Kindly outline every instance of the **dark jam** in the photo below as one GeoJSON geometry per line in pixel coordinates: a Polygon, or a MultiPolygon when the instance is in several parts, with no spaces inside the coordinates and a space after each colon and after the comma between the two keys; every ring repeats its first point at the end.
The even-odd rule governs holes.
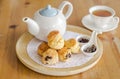
{"type": "Polygon", "coordinates": [[[79,37],[78,42],[83,43],[87,43],[89,40],[86,38],[80,38],[79,37]]]}
{"type": "Polygon", "coordinates": [[[96,47],[94,44],[93,45],[85,49],[84,51],[90,53],[95,52],[97,48],[96,47]]]}

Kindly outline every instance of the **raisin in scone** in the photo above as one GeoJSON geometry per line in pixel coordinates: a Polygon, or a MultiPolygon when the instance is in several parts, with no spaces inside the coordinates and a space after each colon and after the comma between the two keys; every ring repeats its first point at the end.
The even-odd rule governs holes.
{"type": "Polygon", "coordinates": [[[62,61],[67,61],[70,57],[71,59],[71,50],[69,49],[66,48],[68,47],[63,47],[63,48],[58,50],[59,60],[62,61]]]}
{"type": "Polygon", "coordinates": [[[66,41],[65,42],[65,47],[69,48],[70,50],[71,48],[71,52],[74,53],[80,53],[80,48],[79,43],[74,39],[72,38],[66,41]]]}
{"type": "Polygon", "coordinates": [[[54,49],[60,49],[64,47],[64,40],[60,34],[59,31],[53,31],[49,33],[47,37],[48,39],[48,46],[54,49]]]}
{"type": "Polygon", "coordinates": [[[38,49],[38,53],[41,57],[43,54],[49,47],[47,43],[48,42],[43,42],[39,45],[38,49]]]}
{"type": "Polygon", "coordinates": [[[57,63],[59,59],[58,56],[58,52],[54,49],[49,48],[49,49],[44,52],[42,58],[42,63],[45,64],[51,65],[57,63]]]}

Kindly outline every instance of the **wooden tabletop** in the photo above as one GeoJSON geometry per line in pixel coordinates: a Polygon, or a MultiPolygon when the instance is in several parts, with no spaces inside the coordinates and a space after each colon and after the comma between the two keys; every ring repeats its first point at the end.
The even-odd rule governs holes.
{"type": "MultiPolygon", "coordinates": [[[[28,68],[22,64],[19,60],[16,55],[16,51],[15,49],[16,43],[20,36],[27,31],[27,29],[26,24],[22,22],[22,18],[25,16],[28,16],[32,18],[35,11],[46,6],[46,5],[50,4],[55,7],[58,7],[59,5],[63,0],[0,0],[0,79],[120,79],[120,35],[120,27],[112,31],[104,33],[101,35],[99,35],[99,37],[103,44],[104,49],[102,58],[100,60],[94,67],[82,73],[70,76],[62,77],[57,77],[44,75],[33,71],[28,68]]],[[[120,17],[120,0],[69,0],[73,5],[74,9],[72,14],[70,17],[67,21],[68,24],[72,25],[76,25],[83,28],[88,29],[84,27],[81,22],[82,17],[88,14],[88,9],[93,6],[96,5],[104,5],[112,7],[116,12],[116,16],[120,17]]]]}

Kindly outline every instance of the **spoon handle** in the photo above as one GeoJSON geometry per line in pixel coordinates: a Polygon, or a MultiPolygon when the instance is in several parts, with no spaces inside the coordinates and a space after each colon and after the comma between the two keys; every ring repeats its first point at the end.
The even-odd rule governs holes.
{"type": "Polygon", "coordinates": [[[90,39],[89,43],[96,43],[97,41],[97,34],[99,34],[95,31],[93,31],[90,39]]]}

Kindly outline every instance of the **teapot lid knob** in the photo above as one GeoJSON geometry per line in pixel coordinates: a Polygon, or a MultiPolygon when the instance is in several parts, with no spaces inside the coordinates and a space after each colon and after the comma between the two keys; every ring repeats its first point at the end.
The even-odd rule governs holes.
{"type": "Polygon", "coordinates": [[[43,16],[51,17],[57,15],[58,11],[54,8],[51,7],[51,5],[47,5],[47,7],[41,10],[39,13],[43,16]]]}

